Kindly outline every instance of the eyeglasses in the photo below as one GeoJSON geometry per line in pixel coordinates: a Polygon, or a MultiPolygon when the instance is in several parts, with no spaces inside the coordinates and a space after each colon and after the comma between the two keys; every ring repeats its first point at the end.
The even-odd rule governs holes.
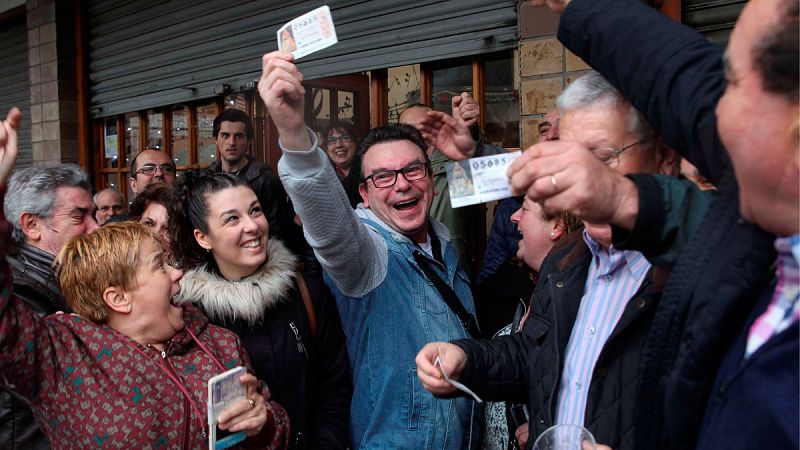
{"type": "Polygon", "coordinates": [[[148,164],[143,166],[138,170],[137,169],[136,174],[140,173],[148,176],[153,175],[160,169],[163,174],[175,174],[176,170],[175,167],[169,164],[163,164],[158,166],[152,164],[148,164]]]}
{"type": "Polygon", "coordinates": [[[337,137],[335,136],[331,136],[327,137],[326,144],[329,145],[334,144],[338,142],[347,143],[352,141],[353,140],[351,136],[347,134],[343,134],[337,137]]]}
{"type": "Polygon", "coordinates": [[[383,170],[375,172],[371,175],[363,179],[364,184],[371,179],[376,188],[384,188],[394,186],[397,180],[397,175],[402,174],[405,179],[410,182],[424,178],[427,174],[429,168],[427,163],[418,162],[414,162],[400,169],[392,170],[383,170]]]}
{"type": "Polygon", "coordinates": [[[616,167],[619,163],[619,156],[626,151],[636,146],[657,139],[654,137],[638,141],[632,144],[623,147],[619,149],[610,148],[599,148],[591,150],[595,156],[610,167],[616,167]]]}

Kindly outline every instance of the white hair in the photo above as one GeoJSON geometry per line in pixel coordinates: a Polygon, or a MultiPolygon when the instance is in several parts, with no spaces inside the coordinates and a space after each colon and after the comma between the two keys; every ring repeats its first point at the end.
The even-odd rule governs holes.
{"type": "Polygon", "coordinates": [[[570,84],[557,99],[557,106],[561,116],[567,111],[598,106],[604,106],[615,107],[620,106],[628,108],[628,123],[627,130],[636,136],[637,141],[648,141],[643,147],[647,149],[652,149],[655,143],[651,141],[656,137],[656,133],[641,113],[622,97],[624,96],[596,71],[591,71],[570,84]]]}

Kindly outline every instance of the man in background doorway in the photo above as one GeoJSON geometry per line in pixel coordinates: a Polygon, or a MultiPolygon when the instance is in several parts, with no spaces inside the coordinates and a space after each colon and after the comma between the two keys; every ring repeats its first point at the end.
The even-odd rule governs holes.
{"type": "MultiPolygon", "coordinates": [[[[443,223],[451,232],[451,242],[456,248],[459,258],[459,266],[473,279],[476,265],[477,251],[475,243],[479,228],[484,223],[481,204],[452,209],[446,171],[446,165],[452,161],[435,147],[429,143],[427,151],[434,179],[434,188],[435,194],[430,213],[431,217],[443,223]]],[[[478,125],[479,106],[469,93],[465,92],[452,98],[452,116],[469,129],[476,142],[480,132],[478,125]]],[[[399,123],[415,126],[421,121],[427,117],[427,112],[433,110],[428,106],[417,102],[407,107],[399,116],[399,123]]]]}
{"type": "Polygon", "coordinates": [[[159,182],[163,182],[170,186],[174,183],[176,176],[176,168],[175,164],[167,153],[157,148],[148,148],[138,153],[131,162],[130,169],[130,177],[129,181],[131,190],[134,194],[138,194],[148,185],[159,182]]]}
{"type": "Polygon", "coordinates": [[[127,210],[124,197],[120,192],[113,188],[106,188],[95,194],[93,198],[96,207],[95,216],[98,225],[102,225],[111,217],[125,214],[127,210]]]}

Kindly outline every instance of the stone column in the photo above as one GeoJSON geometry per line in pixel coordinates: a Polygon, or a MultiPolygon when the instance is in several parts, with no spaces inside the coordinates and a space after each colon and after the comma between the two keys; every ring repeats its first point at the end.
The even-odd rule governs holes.
{"type": "Polygon", "coordinates": [[[590,68],[579,58],[564,48],[556,39],[558,16],[545,7],[533,7],[528,0],[520,2],[518,15],[520,36],[519,53],[520,57],[521,135],[521,147],[525,148],[538,142],[538,125],[546,113],[556,106],[556,100],[567,84],[584,73],[590,68]]]}
{"type": "Polygon", "coordinates": [[[77,95],[75,67],[76,49],[74,26],[74,13],[75,9],[73,1],[35,0],[26,0],[27,15],[30,83],[31,87],[31,124],[33,164],[39,166],[50,166],[65,162],[77,163],[79,155],[77,125],[78,118],[76,102],[77,95]]]}

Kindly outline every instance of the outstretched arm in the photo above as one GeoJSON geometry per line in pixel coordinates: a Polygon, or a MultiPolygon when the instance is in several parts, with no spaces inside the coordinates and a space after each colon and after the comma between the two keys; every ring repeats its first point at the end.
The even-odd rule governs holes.
{"type": "Polygon", "coordinates": [[[302,75],[293,62],[291,54],[286,52],[273,52],[263,56],[263,72],[259,84],[259,92],[279,133],[279,141],[283,154],[278,166],[280,177],[302,222],[306,239],[314,250],[321,264],[343,292],[348,295],[359,296],[381,282],[385,276],[388,258],[385,243],[367,229],[352,209],[346,194],[323,150],[318,147],[316,135],[304,125],[304,100],[305,90],[302,85],[302,75]]]}

